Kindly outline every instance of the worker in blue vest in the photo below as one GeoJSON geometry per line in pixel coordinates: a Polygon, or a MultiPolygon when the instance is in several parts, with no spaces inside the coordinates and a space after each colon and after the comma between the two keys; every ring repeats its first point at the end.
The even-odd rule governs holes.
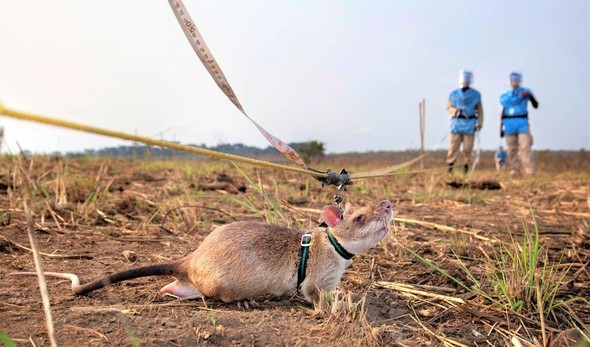
{"type": "Polygon", "coordinates": [[[460,147],[463,146],[463,153],[464,161],[463,172],[467,173],[472,162],[471,153],[473,149],[475,132],[481,130],[483,123],[483,111],[480,92],[470,87],[473,80],[473,73],[464,69],[459,72],[459,82],[460,88],[451,92],[447,106],[447,110],[451,118],[450,135],[450,143],[446,159],[449,173],[453,171],[454,165],[458,157],[460,147]]]}
{"type": "Polygon", "coordinates": [[[507,153],[504,149],[503,146],[500,145],[494,156],[495,160],[496,170],[499,171],[504,169],[507,157],[507,153]]]}
{"type": "Polygon", "coordinates": [[[529,101],[535,109],[538,108],[538,102],[530,89],[521,86],[522,74],[514,72],[510,74],[509,78],[512,89],[501,95],[500,102],[502,106],[501,125],[500,136],[505,137],[511,170],[511,174],[515,175],[519,174],[521,163],[527,174],[534,174],[534,162],[532,149],[533,140],[530,131],[527,106],[529,101]]]}

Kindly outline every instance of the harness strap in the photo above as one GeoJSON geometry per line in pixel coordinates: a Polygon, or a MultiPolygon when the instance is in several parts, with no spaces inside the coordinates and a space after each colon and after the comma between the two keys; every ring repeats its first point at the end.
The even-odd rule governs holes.
{"type": "MultiPolygon", "coordinates": [[[[297,272],[297,289],[301,289],[301,286],[306,277],[306,271],[307,263],[309,256],[309,248],[311,244],[312,236],[311,230],[310,231],[301,236],[300,260],[297,272]]],[[[344,259],[349,260],[355,256],[346,250],[338,241],[334,236],[331,231],[329,227],[326,227],[326,231],[329,240],[332,245],[338,254],[344,259]]]]}
{"type": "Polygon", "coordinates": [[[297,289],[300,289],[302,283],[305,279],[306,275],[306,270],[307,262],[309,254],[309,248],[311,244],[312,236],[311,231],[304,234],[301,239],[300,258],[297,275],[297,289]]]}
{"type": "Polygon", "coordinates": [[[331,231],[329,227],[327,229],[326,227],[327,234],[330,242],[333,246],[338,254],[342,257],[347,260],[350,260],[354,255],[346,250],[338,241],[334,236],[331,231]]]}

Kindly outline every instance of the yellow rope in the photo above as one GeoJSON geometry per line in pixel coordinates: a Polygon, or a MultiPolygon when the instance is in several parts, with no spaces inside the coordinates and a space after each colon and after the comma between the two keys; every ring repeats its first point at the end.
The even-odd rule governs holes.
{"type": "Polygon", "coordinates": [[[356,180],[354,181],[359,180],[373,178],[379,178],[396,176],[416,174],[421,174],[425,173],[438,171],[447,169],[447,167],[437,167],[435,168],[427,169],[402,172],[395,172],[382,174],[364,175],[351,175],[351,179],[356,180]]]}
{"type": "MultiPolygon", "coordinates": [[[[188,152],[215,158],[233,161],[265,167],[310,175],[323,178],[328,177],[327,174],[306,169],[294,167],[236,155],[224,153],[206,149],[138,136],[129,134],[85,125],[28,113],[6,108],[0,102],[0,114],[17,119],[31,121],[61,127],[90,133],[112,137],[180,151],[188,152]]],[[[402,173],[391,172],[408,166],[421,159],[424,155],[387,168],[354,174],[350,175],[351,179],[362,179],[393,176],[415,173],[423,173],[439,169],[422,170],[402,173]]]]}
{"type": "Polygon", "coordinates": [[[393,171],[397,171],[401,169],[409,166],[423,158],[427,154],[422,154],[422,155],[396,165],[384,168],[373,170],[366,172],[356,173],[350,175],[351,179],[355,179],[368,178],[390,176],[393,171]]]}
{"type": "Polygon", "coordinates": [[[94,127],[56,119],[14,110],[6,108],[0,103],[0,114],[22,120],[32,121],[75,130],[122,139],[157,146],[174,150],[183,151],[215,158],[228,160],[270,168],[311,175],[318,177],[329,177],[324,173],[312,172],[306,169],[288,166],[236,155],[229,154],[165,141],[152,139],[120,132],[94,127]]]}

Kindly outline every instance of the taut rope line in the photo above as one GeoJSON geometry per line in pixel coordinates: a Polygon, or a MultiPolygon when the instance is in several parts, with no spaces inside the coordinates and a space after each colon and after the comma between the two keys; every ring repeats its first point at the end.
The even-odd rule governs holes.
{"type": "Polygon", "coordinates": [[[3,107],[0,103],[0,114],[21,120],[25,120],[91,133],[101,135],[152,145],[175,150],[183,151],[215,158],[223,159],[265,167],[283,170],[292,172],[308,174],[316,177],[327,178],[328,174],[295,167],[288,166],[246,157],[214,151],[197,147],[194,147],[166,141],[158,140],[125,133],[76,123],[23,112],[3,107]]]}

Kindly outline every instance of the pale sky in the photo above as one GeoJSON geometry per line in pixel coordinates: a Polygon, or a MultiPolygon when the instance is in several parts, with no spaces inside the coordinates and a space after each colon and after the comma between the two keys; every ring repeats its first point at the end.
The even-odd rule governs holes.
{"type": "MultiPolygon", "coordinates": [[[[529,111],[536,149],[590,149],[590,12],[588,0],[403,1],[185,0],[186,6],[245,109],[271,133],[290,143],[317,139],[325,142],[329,152],[409,149],[419,146],[418,100],[426,98],[426,147],[433,148],[449,130],[445,106],[449,93],[457,87],[457,71],[468,68],[474,72],[474,87],[482,93],[486,119],[480,138],[485,149],[499,146],[499,95],[508,89],[508,76],[511,71],[523,72],[523,85],[532,88],[541,108],[529,111]]],[[[0,101],[11,108],[115,130],[188,143],[242,143],[264,147],[268,143],[219,90],[190,47],[167,1],[113,0],[0,0],[0,101]]],[[[5,127],[7,145],[15,152],[17,145],[35,152],[67,151],[127,144],[123,141],[0,117],[0,125],[5,127]]]]}

